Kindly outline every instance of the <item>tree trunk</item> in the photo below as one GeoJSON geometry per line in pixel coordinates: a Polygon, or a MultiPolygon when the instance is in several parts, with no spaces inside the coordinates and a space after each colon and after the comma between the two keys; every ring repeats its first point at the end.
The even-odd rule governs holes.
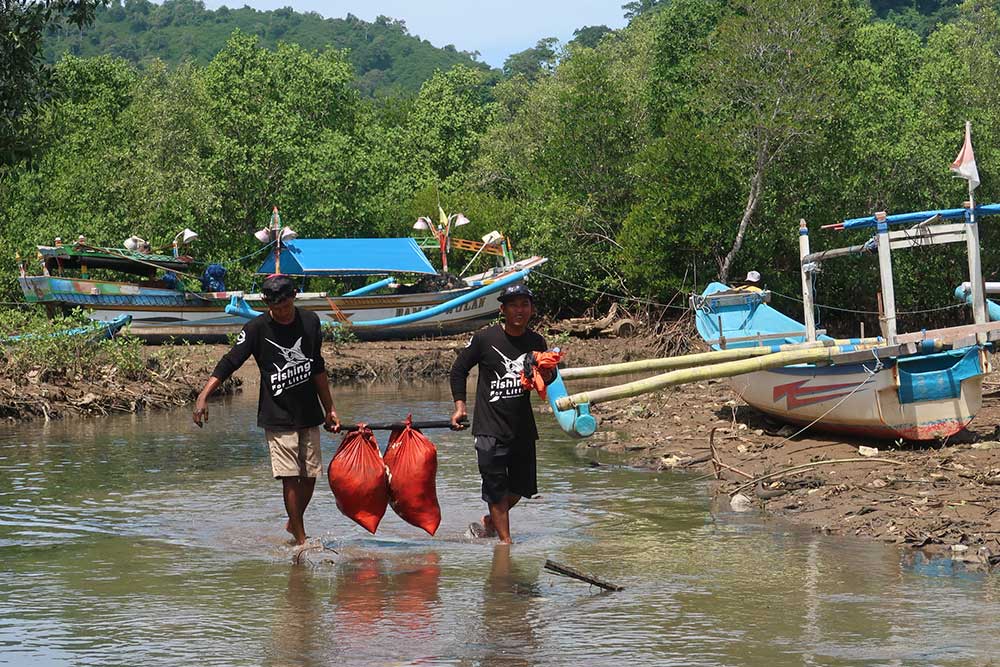
{"type": "Polygon", "coordinates": [[[749,193],[743,216],[739,224],[734,242],[730,250],[721,263],[719,274],[719,282],[728,283],[729,273],[735,258],[742,246],[746,231],[759,202],[766,165],[766,161],[764,157],[765,149],[758,154],[755,172],[751,180],[749,193]]]}

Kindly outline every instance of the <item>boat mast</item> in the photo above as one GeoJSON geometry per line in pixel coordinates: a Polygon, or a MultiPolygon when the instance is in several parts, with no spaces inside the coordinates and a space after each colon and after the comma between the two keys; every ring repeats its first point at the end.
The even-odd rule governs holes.
{"type": "MultiPolygon", "coordinates": [[[[971,179],[968,183],[969,187],[969,195],[968,210],[966,216],[966,237],[974,321],[975,324],[985,324],[988,320],[986,313],[983,276],[982,272],[979,233],[975,213],[974,188],[971,179]]],[[[980,332],[977,336],[977,341],[981,344],[986,342],[987,334],[980,332]]],[[[971,122],[966,120],[966,130],[967,134],[971,132],[971,122]]]]}
{"type": "Polygon", "coordinates": [[[800,267],[801,275],[803,310],[803,314],[807,341],[816,341],[816,327],[813,301],[812,266],[808,266],[806,259],[810,252],[807,222],[800,218],[799,233],[800,267]]]}
{"type": "Polygon", "coordinates": [[[897,332],[896,327],[896,317],[890,239],[886,212],[882,211],[875,214],[878,243],[879,269],[882,294],[882,311],[881,316],[884,327],[884,334],[889,345],[895,344],[897,332]]]}

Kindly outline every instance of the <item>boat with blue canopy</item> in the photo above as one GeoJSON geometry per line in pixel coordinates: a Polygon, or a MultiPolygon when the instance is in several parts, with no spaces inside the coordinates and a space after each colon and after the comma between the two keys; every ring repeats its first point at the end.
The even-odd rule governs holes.
{"type": "MultiPolygon", "coordinates": [[[[297,278],[301,286],[295,305],[316,312],[326,326],[350,328],[361,339],[388,339],[451,334],[474,330],[496,317],[496,294],[507,285],[523,280],[547,259],[536,255],[515,261],[508,239],[493,231],[482,242],[450,238],[443,248],[457,247],[494,260],[493,267],[463,277],[439,273],[427,258],[424,244],[413,238],[349,238],[301,239],[280,221],[276,208],[270,224],[255,235],[265,246],[266,255],[256,272],[261,277],[279,272],[297,278]],[[308,290],[310,281],[318,279],[335,279],[342,284],[360,283],[357,287],[338,293],[308,290]]],[[[202,290],[188,289],[187,285],[198,279],[195,260],[180,253],[176,239],[174,255],[154,254],[145,242],[126,242],[126,248],[93,247],[81,238],[77,243],[37,247],[41,274],[29,275],[22,261],[19,282],[27,301],[55,308],[89,308],[93,319],[107,322],[124,313],[132,317],[130,331],[151,339],[174,337],[220,339],[240,329],[246,320],[265,309],[259,291],[227,291],[221,280],[226,272],[220,265],[210,265],[200,279],[202,290]],[[117,280],[101,271],[114,271],[132,280],[117,280]]],[[[193,232],[186,230],[185,238],[197,238],[193,232]]]]}

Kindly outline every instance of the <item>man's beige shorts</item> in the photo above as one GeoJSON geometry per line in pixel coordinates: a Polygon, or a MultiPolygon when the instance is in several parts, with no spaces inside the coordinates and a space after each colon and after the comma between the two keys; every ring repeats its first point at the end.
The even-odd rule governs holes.
{"type": "Polygon", "coordinates": [[[290,431],[265,430],[266,440],[269,448],[273,474],[275,478],[286,477],[319,477],[322,472],[322,458],[320,440],[320,431],[319,426],[290,431]]]}

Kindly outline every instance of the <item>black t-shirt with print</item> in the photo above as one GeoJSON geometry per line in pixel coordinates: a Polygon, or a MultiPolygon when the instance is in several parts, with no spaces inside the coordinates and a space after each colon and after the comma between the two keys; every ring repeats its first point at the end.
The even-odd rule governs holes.
{"type": "Polygon", "coordinates": [[[295,430],[324,424],[325,415],[312,377],[326,370],[321,353],[322,334],[319,318],[315,313],[297,308],[295,318],[290,324],[283,325],[273,320],[269,313],[264,313],[248,322],[238,336],[235,345],[217,364],[212,375],[224,381],[253,355],[261,374],[257,421],[259,427],[274,430],[295,430]]]}
{"type": "Polygon", "coordinates": [[[523,389],[520,383],[520,375],[526,354],[547,349],[545,339],[531,330],[520,336],[509,336],[500,325],[494,325],[474,334],[466,347],[460,351],[450,373],[450,384],[454,400],[466,400],[466,383],[470,370],[478,364],[479,368],[472,434],[494,437],[502,441],[528,439],[534,441],[538,436],[530,401],[530,392],[523,389]]]}

